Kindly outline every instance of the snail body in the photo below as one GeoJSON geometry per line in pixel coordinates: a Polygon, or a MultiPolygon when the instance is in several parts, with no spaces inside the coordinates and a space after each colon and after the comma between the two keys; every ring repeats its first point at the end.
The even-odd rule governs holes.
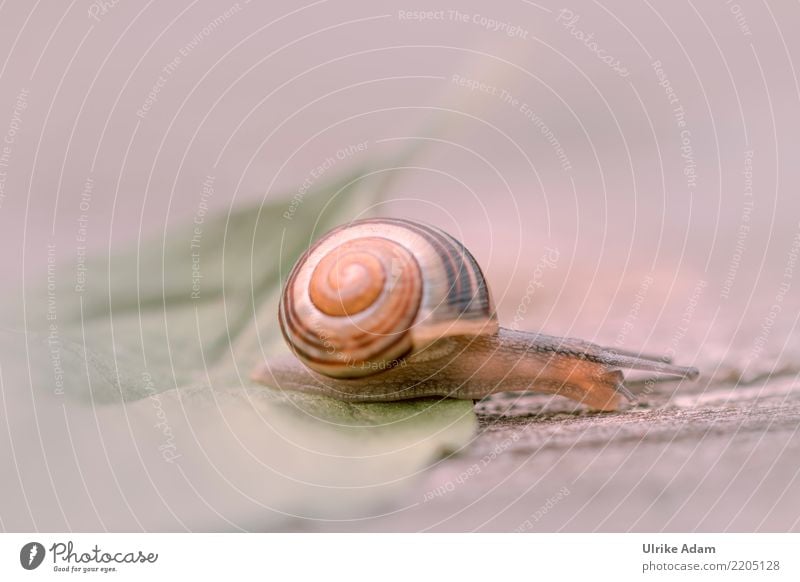
{"type": "Polygon", "coordinates": [[[287,279],[279,308],[279,325],[294,357],[265,362],[254,371],[254,380],[283,389],[317,393],[349,401],[390,401],[429,396],[478,399],[495,392],[532,390],[562,395],[601,410],[616,410],[623,398],[633,398],[623,384],[622,368],[636,368],[669,377],[697,377],[697,369],[674,366],[667,360],[598,346],[584,341],[500,328],[489,288],[477,261],[459,241],[436,227],[408,220],[386,218],[357,221],[340,227],[321,237],[298,261],[287,279]]]}

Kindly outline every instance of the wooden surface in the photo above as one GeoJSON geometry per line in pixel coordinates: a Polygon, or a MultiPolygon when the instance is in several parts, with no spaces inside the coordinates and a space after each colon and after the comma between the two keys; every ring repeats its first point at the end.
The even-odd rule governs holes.
{"type": "Polygon", "coordinates": [[[405,501],[405,509],[393,515],[355,523],[309,524],[311,530],[556,531],[795,531],[800,530],[800,484],[798,462],[800,455],[800,396],[794,378],[783,377],[746,386],[683,384],[672,398],[670,387],[662,386],[644,402],[617,413],[588,413],[576,410],[567,402],[536,395],[499,395],[477,405],[481,426],[478,436],[468,449],[435,467],[405,501]]]}

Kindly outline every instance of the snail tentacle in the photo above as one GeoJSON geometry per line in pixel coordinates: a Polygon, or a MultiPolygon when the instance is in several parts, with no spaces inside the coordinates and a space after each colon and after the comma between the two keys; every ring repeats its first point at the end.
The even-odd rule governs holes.
{"type": "Polygon", "coordinates": [[[699,374],[697,368],[672,365],[670,358],[645,355],[626,350],[601,346],[582,340],[571,338],[563,338],[539,334],[531,334],[530,341],[533,349],[540,351],[551,351],[558,354],[580,358],[603,364],[620,368],[641,370],[678,378],[696,379],[699,374]]]}

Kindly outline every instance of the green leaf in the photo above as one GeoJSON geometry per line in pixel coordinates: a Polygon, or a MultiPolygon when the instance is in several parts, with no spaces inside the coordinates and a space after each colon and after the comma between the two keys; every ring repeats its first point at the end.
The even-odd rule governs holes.
{"type": "MultiPolygon", "coordinates": [[[[137,249],[88,262],[84,290],[75,293],[73,273],[60,273],[54,284],[58,318],[50,322],[42,312],[28,316],[29,334],[3,332],[3,367],[6,387],[30,380],[46,406],[63,407],[75,458],[94,459],[104,470],[79,467],[96,504],[115,506],[99,515],[108,529],[265,529],[298,526],[292,519],[356,519],[396,508],[391,501],[431,463],[468,443],[476,424],[471,401],[429,400],[379,404],[354,404],[257,386],[247,378],[262,357],[283,348],[276,320],[280,283],[308,243],[331,227],[356,217],[375,196],[364,193],[357,175],[306,196],[290,220],[286,218],[287,200],[239,209],[172,232],[137,249]]],[[[71,459],[50,459],[55,468],[71,459]]]]}

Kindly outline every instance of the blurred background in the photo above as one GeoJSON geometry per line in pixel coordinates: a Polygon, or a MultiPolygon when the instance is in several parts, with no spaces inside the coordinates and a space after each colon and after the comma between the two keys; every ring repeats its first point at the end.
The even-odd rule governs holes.
{"type": "MultiPolygon", "coordinates": [[[[429,221],[462,239],[484,268],[504,324],[674,356],[677,362],[702,368],[699,384],[660,388],[648,407],[598,421],[537,398],[479,404],[479,435],[468,451],[422,476],[393,516],[330,523],[301,520],[287,529],[597,530],[798,530],[800,517],[798,418],[800,202],[800,87],[794,65],[800,50],[794,28],[800,16],[798,4],[739,1],[695,2],[477,2],[232,2],[203,0],[142,4],[96,0],[66,3],[10,1],[0,5],[0,254],[9,309],[42,318],[42,305],[23,305],[24,289],[46,276],[49,259],[78,272],[85,255],[116,253],[212,214],[268,204],[278,230],[306,229],[311,241],[318,210],[304,202],[307,191],[352,176],[367,201],[349,216],[390,215],[429,221]],[[504,455],[452,494],[418,502],[493,451],[500,442],[504,455]]],[[[30,417],[32,401],[4,386],[9,443],[28,433],[8,419],[30,417]]],[[[5,528],[28,529],[32,524],[12,510],[21,497],[3,499],[5,528]]],[[[282,250],[276,247],[255,249],[255,262],[272,263],[282,250]]],[[[36,487],[22,472],[16,488],[36,487]]]]}

